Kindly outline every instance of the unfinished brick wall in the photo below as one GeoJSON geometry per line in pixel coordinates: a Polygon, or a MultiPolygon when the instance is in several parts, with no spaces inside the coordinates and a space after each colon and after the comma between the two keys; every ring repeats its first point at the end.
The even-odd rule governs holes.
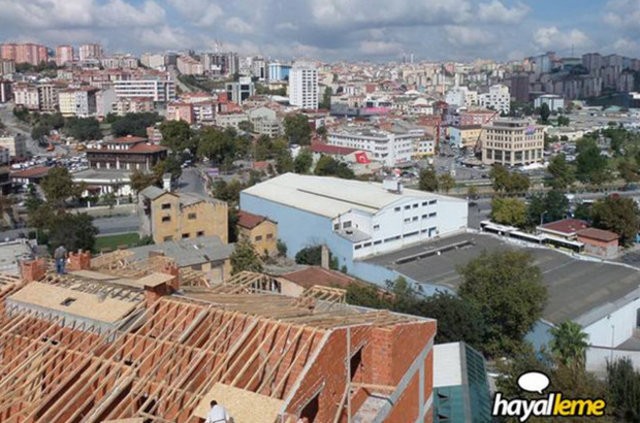
{"type": "Polygon", "coordinates": [[[71,252],[69,255],[69,261],[67,269],[71,271],[84,270],[91,270],[91,252],[79,250],[78,252],[71,252]]]}
{"type": "Polygon", "coordinates": [[[178,266],[174,263],[167,263],[162,267],[161,273],[162,273],[174,276],[174,279],[168,282],[169,287],[174,291],[179,290],[180,286],[180,271],[178,266]]]}
{"type": "Polygon", "coordinates": [[[45,259],[40,258],[35,260],[22,262],[20,267],[22,279],[26,282],[30,282],[37,281],[41,280],[46,275],[47,265],[45,259]]]}

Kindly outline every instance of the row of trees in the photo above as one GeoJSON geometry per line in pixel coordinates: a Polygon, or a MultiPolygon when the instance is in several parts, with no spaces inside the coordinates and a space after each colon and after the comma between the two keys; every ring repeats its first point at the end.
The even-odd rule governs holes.
{"type": "Polygon", "coordinates": [[[424,191],[431,192],[443,191],[443,192],[447,193],[456,186],[456,180],[448,173],[438,175],[433,167],[429,167],[420,171],[419,178],[419,189],[424,191]]]}

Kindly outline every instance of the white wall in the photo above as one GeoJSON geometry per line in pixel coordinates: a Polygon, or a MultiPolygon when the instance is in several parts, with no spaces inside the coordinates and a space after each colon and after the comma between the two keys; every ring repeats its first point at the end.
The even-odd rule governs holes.
{"type": "Polygon", "coordinates": [[[584,332],[588,334],[590,344],[594,346],[607,347],[615,346],[619,345],[628,339],[633,335],[636,328],[636,314],[638,309],[640,309],[640,293],[636,292],[633,296],[638,297],[613,311],[605,317],[591,324],[584,327],[584,332]]]}

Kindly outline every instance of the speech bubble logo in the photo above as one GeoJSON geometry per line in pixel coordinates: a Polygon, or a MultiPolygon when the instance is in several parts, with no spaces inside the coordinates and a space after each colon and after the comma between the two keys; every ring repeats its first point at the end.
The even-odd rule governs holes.
{"type": "Polygon", "coordinates": [[[543,373],[534,371],[532,372],[528,372],[523,374],[518,378],[517,383],[521,389],[530,392],[535,392],[543,395],[543,391],[550,385],[550,381],[547,375],[543,373]]]}

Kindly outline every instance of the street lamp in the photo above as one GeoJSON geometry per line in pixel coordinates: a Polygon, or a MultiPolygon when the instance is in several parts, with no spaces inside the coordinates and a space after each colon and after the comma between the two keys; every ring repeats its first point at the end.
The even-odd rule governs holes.
{"type": "Polygon", "coordinates": [[[549,212],[545,210],[545,211],[542,212],[540,216],[540,226],[544,225],[543,224],[544,215],[548,213],[549,212]]]}

